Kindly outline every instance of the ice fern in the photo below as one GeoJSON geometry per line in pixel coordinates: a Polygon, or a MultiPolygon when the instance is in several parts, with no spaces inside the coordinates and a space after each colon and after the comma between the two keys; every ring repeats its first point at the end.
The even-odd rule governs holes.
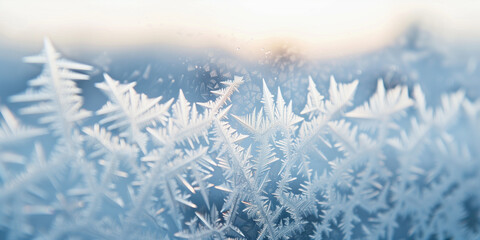
{"type": "Polygon", "coordinates": [[[90,111],[83,109],[82,91],[73,80],[88,80],[91,67],[62,58],[46,38],[43,52],[36,56],[24,58],[25,62],[45,64],[41,74],[29,82],[29,88],[23,93],[9,97],[13,107],[22,102],[17,113],[24,115],[38,114],[38,124],[23,125],[6,106],[0,106],[0,239],[339,239],[480,239],[479,143],[480,131],[480,102],[468,99],[462,90],[442,96],[440,106],[428,106],[420,85],[386,88],[383,80],[379,78],[376,91],[362,106],[353,106],[360,80],[338,83],[332,75],[326,92],[317,87],[319,80],[309,77],[305,106],[298,113],[294,109],[294,99],[285,99],[280,88],[273,92],[263,80],[260,101],[249,114],[241,115],[232,111],[231,98],[245,81],[239,76],[223,82],[221,88],[211,92],[216,98],[207,102],[191,102],[181,89],[175,99],[151,98],[134,90],[136,82],[122,83],[105,74],[102,81],[94,84],[109,98],[100,109],[90,111]]]}

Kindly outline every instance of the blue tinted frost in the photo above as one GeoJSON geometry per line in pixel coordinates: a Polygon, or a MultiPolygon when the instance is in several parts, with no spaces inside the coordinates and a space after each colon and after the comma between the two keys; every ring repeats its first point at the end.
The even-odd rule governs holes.
{"type": "MultiPolygon", "coordinates": [[[[39,55],[25,58],[25,62],[43,64],[42,74],[29,82],[26,92],[9,97],[11,106],[23,102],[18,112],[26,120],[28,115],[36,115],[37,123],[24,124],[5,106],[0,107],[0,238],[5,239],[480,239],[479,149],[480,101],[469,100],[462,89],[443,95],[437,107],[428,103],[420,85],[387,87],[382,79],[378,80],[375,92],[361,104],[354,99],[362,84],[360,80],[338,81],[332,76],[327,84],[309,76],[299,111],[293,104],[299,98],[289,99],[284,96],[282,88],[271,89],[264,80],[260,90],[248,85],[248,76],[232,76],[211,92],[215,97],[209,101],[190,102],[189,95],[180,90],[173,99],[152,98],[135,90],[136,82],[124,83],[105,73],[102,81],[94,84],[108,98],[98,110],[84,110],[82,91],[77,85],[76,80],[88,80],[91,67],[62,58],[47,38],[43,51],[39,55]],[[246,115],[232,109],[244,109],[246,102],[230,101],[242,89],[259,92],[258,102],[246,115]]],[[[148,65],[142,76],[147,79],[155,67],[148,65]]]]}

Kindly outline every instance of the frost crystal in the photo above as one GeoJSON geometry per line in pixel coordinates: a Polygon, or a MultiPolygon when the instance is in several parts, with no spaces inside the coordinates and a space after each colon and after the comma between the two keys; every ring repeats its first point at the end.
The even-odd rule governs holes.
{"type": "MultiPolygon", "coordinates": [[[[339,84],[332,75],[326,93],[317,79],[309,77],[305,105],[295,112],[294,99],[285,99],[280,88],[272,93],[264,79],[258,104],[248,115],[232,112],[232,107],[243,102],[229,102],[246,80],[237,75],[212,92],[216,99],[205,102],[189,102],[190,96],[181,90],[175,99],[151,98],[135,90],[135,82],[121,83],[104,73],[104,81],[94,84],[109,98],[101,108],[93,112],[83,109],[82,91],[73,80],[89,80],[87,73],[92,67],[61,58],[47,38],[41,55],[25,58],[26,62],[44,64],[42,74],[29,82],[29,88],[23,93],[10,97],[11,103],[29,102],[19,110],[20,115],[39,114],[38,126],[24,126],[6,106],[0,106],[0,238],[11,239],[316,239],[479,239],[480,179],[479,143],[480,131],[480,101],[470,101],[462,90],[443,96],[439,107],[429,107],[419,84],[412,89],[402,85],[387,89],[383,80],[378,80],[376,92],[362,106],[353,106],[358,87],[362,84],[358,79],[339,84]]],[[[142,77],[148,78],[154,68],[149,64],[142,77]]]]}

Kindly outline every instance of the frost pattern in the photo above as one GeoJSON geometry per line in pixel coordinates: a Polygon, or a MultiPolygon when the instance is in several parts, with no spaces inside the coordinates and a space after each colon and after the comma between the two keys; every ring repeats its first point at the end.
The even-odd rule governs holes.
{"type": "Polygon", "coordinates": [[[480,239],[480,230],[479,151],[480,101],[470,102],[462,90],[443,96],[440,107],[428,107],[422,90],[416,85],[411,92],[405,85],[386,89],[383,80],[378,80],[376,92],[362,106],[352,107],[359,80],[340,84],[331,76],[327,96],[322,95],[314,80],[310,77],[305,106],[299,114],[292,111],[292,100],[285,100],[279,87],[274,95],[263,80],[261,107],[244,116],[231,113],[230,99],[244,81],[242,76],[223,82],[223,88],[211,92],[217,96],[214,101],[191,103],[180,89],[177,99],[150,98],[134,89],[135,83],[121,83],[104,73],[104,81],[94,85],[108,96],[108,101],[94,113],[98,122],[91,126],[84,123],[93,113],[83,109],[81,91],[73,80],[88,80],[89,66],[62,59],[47,38],[41,55],[25,58],[25,62],[45,64],[42,73],[30,82],[27,92],[10,97],[12,103],[27,102],[32,104],[20,109],[20,115],[39,114],[38,126],[24,126],[5,105],[1,107],[0,152],[0,231],[6,239],[310,239],[480,239]],[[32,149],[32,154],[25,154],[26,149],[32,149]]]}

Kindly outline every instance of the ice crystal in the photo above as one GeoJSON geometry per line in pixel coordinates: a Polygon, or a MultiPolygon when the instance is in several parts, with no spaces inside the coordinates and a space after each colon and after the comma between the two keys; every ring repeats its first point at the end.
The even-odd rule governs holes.
{"type": "MultiPolygon", "coordinates": [[[[293,106],[296,99],[285,99],[280,88],[271,93],[266,80],[262,85],[260,102],[245,115],[232,112],[232,106],[244,104],[230,101],[245,81],[242,76],[228,76],[233,80],[223,81],[218,88],[210,89],[215,98],[206,102],[189,102],[189,96],[180,90],[176,99],[151,98],[134,90],[136,82],[122,83],[104,73],[104,81],[95,84],[109,99],[99,110],[90,111],[83,108],[82,92],[73,80],[88,80],[91,67],[61,58],[47,38],[41,55],[25,58],[25,62],[45,64],[42,73],[30,82],[26,92],[10,97],[10,103],[29,102],[18,111],[22,115],[39,114],[38,125],[25,127],[6,106],[1,106],[0,155],[0,238],[15,239],[316,239],[480,239],[479,203],[480,199],[479,149],[480,102],[468,99],[463,90],[444,95],[439,106],[429,106],[419,85],[410,89],[406,86],[386,87],[384,79],[379,79],[376,91],[363,105],[353,106],[360,79],[339,83],[331,76],[329,85],[317,87],[324,83],[309,76],[305,105],[297,112],[293,106]],[[86,123],[87,118],[93,119],[96,123],[86,123]]],[[[148,78],[154,67],[148,65],[142,77],[148,78]]],[[[206,66],[209,76],[215,73],[206,66]]]]}

